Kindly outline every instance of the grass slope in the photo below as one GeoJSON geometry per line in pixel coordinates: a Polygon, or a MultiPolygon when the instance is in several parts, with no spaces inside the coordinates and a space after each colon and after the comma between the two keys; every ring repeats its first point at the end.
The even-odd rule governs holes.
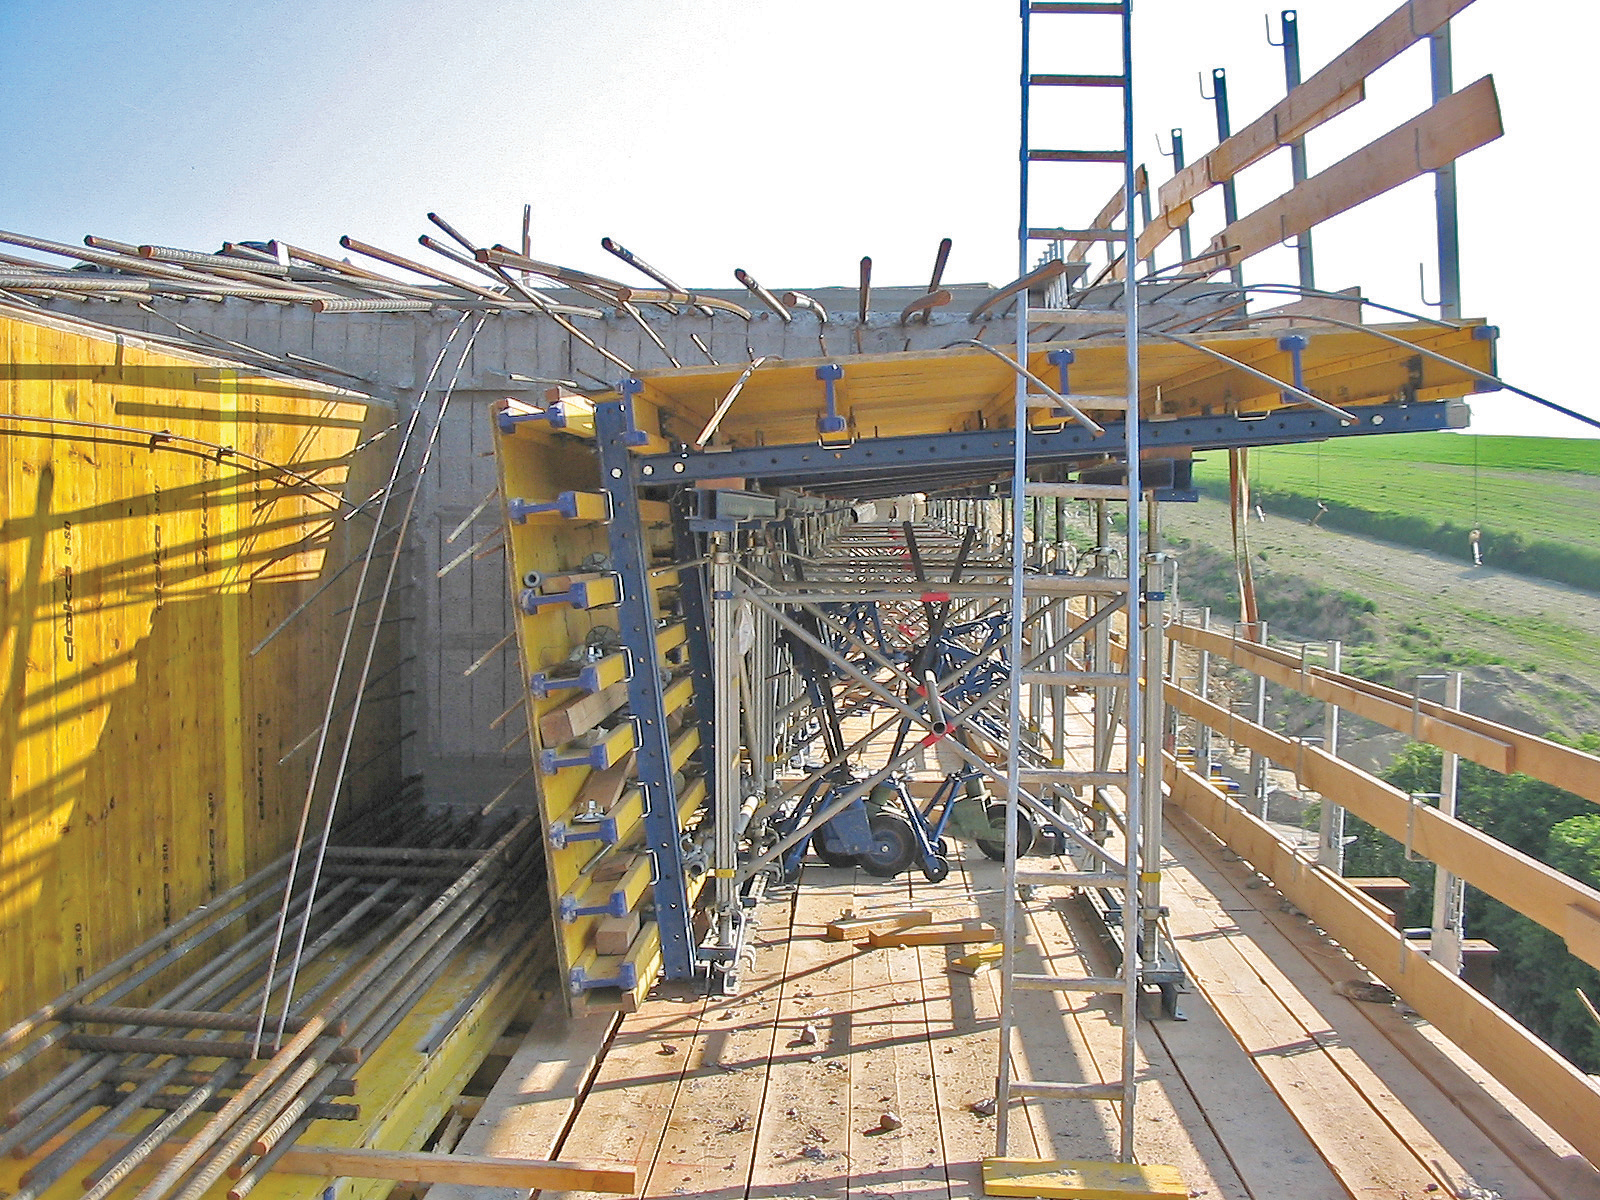
{"type": "MultiPolygon", "coordinates": [[[[1253,496],[1266,508],[1307,519],[1317,516],[1319,501],[1328,511],[1319,520],[1326,525],[1470,560],[1469,530],[1481,527],[1486,563],[1594,590],[1600,587],[1600,440],[1502,437],[1437,433],[1339,439],[1325,443],[1256,449],[1249,456],[1253,496]]],[[[1215,455],[1196,466],[1197,482],[1208,495],[1226,496],[1227,459],[1215,455]]]]}

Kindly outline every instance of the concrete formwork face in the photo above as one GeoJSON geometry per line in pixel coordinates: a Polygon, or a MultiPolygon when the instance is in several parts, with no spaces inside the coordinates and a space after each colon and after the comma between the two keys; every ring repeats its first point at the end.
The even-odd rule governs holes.
{"type": "MultiPolygon", "coordinates": [[[[509,395],[539,397],[545,386],[514,381],[511,375],[571,381],[585,389],[613,387],[624,372],[546,317],[527,313],[314,313],[308,307],[232,299],[221,303],[152,299],[145,305],[56,301],[51,306],[107,324],[214,345],[221,352],[230,341],[276,356],[315,360],[356,377],[326,376],[396,402],[402,429],[420,401],[424,409],[403,470],[414,470],[443,390],[455,381],[431,466],[421,486],[399,592],[393,606],[406,656],[405,771],[425,774],[436,797],[480,801],[510,784],[528,765],[526,742],[506,746],[524,726],[518,717],[490,727],[523,693],[512,645],[490,654],[511,628],[511,593],[502,553],[475,554],[439,579],[438,571],[481,538],[491,538],[501,519],[498,504],[488,505],[452,543],[447,539],[495,486],[488,404],[509,395]],[[490,658],[469,677],[462,673],[486,654],[490,658]]],[[[574,318],[584,333],[639,370],[706,364],[696,337],[723,363],[743,363],[765,355],[792,360],[944,348],[973,337],[1004,344],[1013,332],[1004,315],[970,323],[966,315],[990,293],[990,288],[955,287],[951,306],[903,323],[899,313],[922,289],[882,288],[873,293],[878,308],[859,323],[854,289],[819,289],[810,293],[833,314],[827,325],[805,311],[786,324],[773,313],[753,310],[752,318],[645,309],[645,318],[667,346],[670,357],[627,315],[610,309],[602,319],[574,318]]],[[[1159,305],[1178,315],[1183,298],[1170,289],[1159,305]]],[[[1072,337],[1096,331],[1081,314],[1072,324],[1072,337]]],[[[1104,330],[1121,328],[1120,313],[1105,311],[1104,330]]],[[[398,494],[388,517],[397,520],[406,497],[398,494]]],[[[691,438],[698,430],[670,430],[672,436],[691,438]]],[[[749,303],[749,295],[729,293],[738,303],[749,303]]]]}

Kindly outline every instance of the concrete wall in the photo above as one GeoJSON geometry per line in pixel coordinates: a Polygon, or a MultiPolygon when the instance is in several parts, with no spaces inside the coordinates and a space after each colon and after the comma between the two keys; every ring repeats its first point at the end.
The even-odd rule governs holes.
{"type": "MultiPolygon", "coordinates": [[[[503,557],[499,552],[465,563],[440,580],[437,570],[501,522],[492,503],[452,545],[444,541],[495,486],[487,404],[506,395],[539,394],[544,386],[514,382],[510,375],[569,380],[589,389],[612,388],[623,372],[544,316],[522,313],[316,314],[304,306],[230,299],[224,302],[149,300],[154,315],[131,303],[53,303],[55,307],[159,335],[190,337],[175,326],[273,354],[314,359],[356,376],[323,375],[395,401],[404,415],[414,409],[433,365],[444,357],[424,402],[424,432],[466,346],[471,342],[442,424],[437,459],[423,482],[401,596],[407,672],[405,722],[415,733],[405,744],[405,769],[426,774],[432,797],[482,801],[508,784],[528,766],[526,744],[502,749],[519,728],[513,719],[497,730],[488,728],[522,693],[511,645],[467,679],[461,673],[510,631],[510,594],[503,557]]],[[[787,325],[742,292],[719,293],[753,309],[753,319],[646,310],[647,319],[682,366],[705,364],[696,336],[723,362],[747,362],[759,354],[798,359],[943,348],[968,337],[1004,345],[1015,337],[1010,318],[971,324],[966,316],[991,290],[986,285],[956,286],[952,305],[934,312],[929,322],[900,323],[900,310],[923,291],[919,288],[877,289],[867,323],[857,323],[855,290],[826,288],[809,292],[834,315],[826,326],[802,311],[787,325]]],[[[668,357],[632,320],[612,309],[601,319],[575,318],[584,332],[640,371],[672,367],[668,357]]],[[[1071,336],[1120,328],[1120,315],[1108,309],[1099,325],[1072,324],[1071,336]]],[[[1163,302],[1169,316],[1197,317],[1173,295],[1163,302]]],[[[560,299],[585,306],[593,302],[582,295],[553,293],[560,299]]]]}

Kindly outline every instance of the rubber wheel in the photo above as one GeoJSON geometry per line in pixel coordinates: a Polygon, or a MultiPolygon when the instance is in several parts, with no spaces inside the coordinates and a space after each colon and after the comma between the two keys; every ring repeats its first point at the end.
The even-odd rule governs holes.
{"type": "Polygon", "coordinates": [[[916,838],[910,823],[903,814],[881,810],[869,819],[874,846],[870,851],[857,856],[857,863],[871,875],[881,878],[893,878],[909,865],[917,850],[916,838]]]}
{"type": "MultiPolygon", "coordinates": [[[[1031,849],[1035,835],[1034,825],[1026,813],[1018,812],[1017,817],[1017,851],[1019,858],[1031,849]]],[[[983,838],[975,838],[976,843],[981,851],[993,861],[1005,862],[1006,849],[1004,840],[996,841],[983,838]]],[[[988,805],[985,811],[991,826],[1004,823],[1006,816],[1006,806],[1002,802],[988,805]]]]}
{"type": "Polygon", "coordinates": [[[938,856],[948,860],[954,857],[954,846],[950,838],[946,837],[942,837],[938,839],[936,850],[938,856]]]}
{"type": "Polygon", "coordinates": [[[948,858],[943,855],[936,855],[924,864],[923,871],[928,881],[932,883],[940,883],[950,874],[951,866],[948,858]]]}

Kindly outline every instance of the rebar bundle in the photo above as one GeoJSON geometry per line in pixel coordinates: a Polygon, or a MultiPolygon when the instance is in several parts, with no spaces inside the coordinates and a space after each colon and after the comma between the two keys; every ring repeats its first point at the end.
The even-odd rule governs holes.
{"type": "MultiPolygon", "coordinates": [[[[108,1197],[144,1164],[167,1157],[158,1174],[136,1193],[140,1200],[200,1196],[227,1173],[237,1180],[229,1195],[245,1196],[314,1119],[358,1119],[359,1104],[335,1098],[356,1096],[355,1074],[473,940],[501,951],[492,971],[498,978],[526,970],[542,944],[527,934],[547,919],[545,889],[535,881],[541,854],[533,817],[513,813],[489,819],[442,811],[404,823],[374,814],[347,824],[327,853],[322,885],[312,902],[308,870],[296,873],[289,909],[309,930],[301,953],[269,967],[274,909],[286,890],[290,858],[285,856],[218,896],[0,1035],[0,1081],[49,1052],[71,1051],[75,1057],[7,1114],[0,1152],[33,1159],[13,1200],[35,1200],[93,1154],[99,1160],[82,1183],[89,1198],[108,1197]],[[264,1002],[273,1017],[264,1042],[252,1037],[264,1002]],[[133,1134],[122,1133],[141,1112],[154,1114],[133,1134]],[[197,1128],[189,1119],[202,1112],[214,1114],[197,1128]]],[[[436,1046],[472,1009],[470,994],[429,1037],[436,1046]]]]}

